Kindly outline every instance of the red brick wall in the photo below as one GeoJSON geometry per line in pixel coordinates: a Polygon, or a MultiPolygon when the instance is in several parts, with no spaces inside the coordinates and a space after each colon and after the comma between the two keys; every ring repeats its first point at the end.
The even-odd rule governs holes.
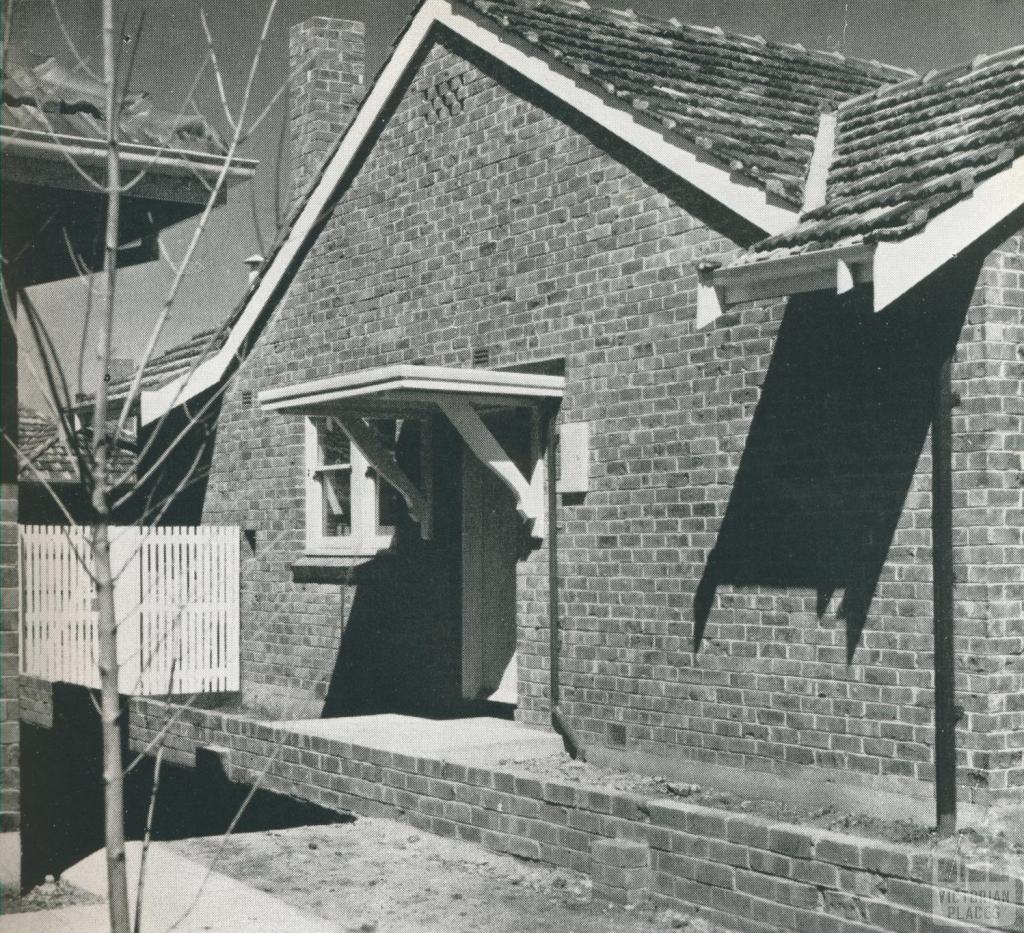
{"type": "Polygon", "coordinates": [[[511,764],[477,766],[374,749],[339,740],[298,734],[287,726],[195,709],[183,710],[140,697],[130,704],[130,747],[141,750],[165,733],[165,762],[194,768],[198,748],[212,746],[229,780],[306,800],[333,810],[405,821],[418,829],[592,875],[594,900],[612,899],[699,910],[702,922],[759,933],[826,931],[833,933],[902,933],[906,931],[982,929],[980,924],[943,924],[951,904],[977,907],[980,887],[1004,897],[1001,913],[988,912],[989,926],[1008,928],[1024,909],[1024,885],[1014,865],[985,861],[986,849],[959,860],[930,844],[906,845],[701,806],[669,798],[651,799],[618,790],[594,789],[565,781],[542,779],[511,764]]]}
{"type": "Polygon", "coordinates": [[[19,797],[20,791],[18,689],[19,651],[19,606],[17,542],[17,489],[16,484],[5,482],[0,486],[0,545],[2,581],[0,585],[0,768],[0,832],[19,829],[20,817],[19,797]]]}
{"type": "MultiPolygon", "coordinates": [[[[605,743],[611,723],[623,727],[628,748],[762,770],[835,769],[849,782],[885,782],[925,796],[931,772],[930,404],[937,363],[960,326],[974,286],[969,277],[939,278],[882,316],[873,314],[863,293],[732,312],[707,331],[695,332],[696,259],[728,250],[746,235],[738,224],[590,126],[577,123],[537,91],[439,45],[430,52],[346,194],[340,200],[224,403],[204,519],[258,529],[256,553],[243,572],[243,681],[251,700],[317,713],[334,685],[343,629],[361,588],[299,582],[290,565],[302,554],[302,419],[241,408],[242,393],[397,361],[469,366],[474,348],[487,347],[494,368],[563,357],[568,381],[562,419],[591,421],[592,490],[582,502],[562,505],[563,689],[567,711],[587,741],[605,743]]],[[[1010,596],[963,585],[958,592],[962,702],[967,710],[961,763],[986,766],[961,780],[983,794],[992,784],[993,759],[983,760],[994,674],[973,672],[970,650],[984,648],[986,606],[1010,596]]],[[[520,719],[546,722],[546,562],[542,550],[520,563],[520,719]]],[[[963,458],[985,423],[970,420],[971,396],[991,396],[993,382],[971,383],[973,349],[985,328],[975,307],[956,361],[959,489],[974,467],[963,458]]],[[[402,621],[416,652],[458,636],[443,595],[433,594],[432,612],[402,621]]],[[[388,637],[388,617],[363,622],[363,640],[388,637]]],[[[957,522],[972,514],[960,493],[957,522]]]]}
{"type": "MultiPolygon", "coordinates": [[[[0,833],[18,830],[20,825],[20,750],[18,704],[19,649],[18,522],[17,456],[9,443],[1,442],[4,449],[0,454],[0,585],[0,833]]],[[[0,363],[0,425],[6,438],[18,438],[18,367],[16,334],[6,313],[0,324],[0,345],[2,356],[0,363]]],[[[6,851],[0,841],[0,883],[16,884],[18,866],[9,864],[6,851]]],[[[5,284],[13,308],[17,304],[13,282],[9,279],[5,284]]]]}
{"type": "Polygon", "coordinates": [[[1016,234],[987,256],[970,313],[970,337],[960,351],[966,360],[962,412],[963,441],[957,459],[962,469],[962,481],[956,488],[958,511],[957,548],[959,591],[970,598],[972,613],[964,605],[956,622],[963,629],[970,625],[970,637],[962,648],[975,688],[988,696],[985,707],[966,722],[979,735],[966,763],[971,780],[985,780],[994,793],[1020,800],[1024,786],[1024,590],[1024,274],[1024,239],[1016,234]]]}
{"type": "Polygon", "coordinates": [[[349,120],[363,93],[365,59],[364,26],[363,22],[315,17],[293,26],[289,32],[289,63],[292,76],[289,99],[291,196],[294,201],[305,192],[337,137],[349,120]]]}

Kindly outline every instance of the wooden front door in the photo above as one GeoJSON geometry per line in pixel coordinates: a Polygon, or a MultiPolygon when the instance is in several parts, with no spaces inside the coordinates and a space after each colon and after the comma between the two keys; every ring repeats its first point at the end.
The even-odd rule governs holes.
{"type": "Polygon", "coordinates": [[[463,608],[462,695],[464,699],[516,704],[517,700],[516,649],[516,564],[520,522],[512,492],[467,449],[464,457],[463,480],[463,608]]]}

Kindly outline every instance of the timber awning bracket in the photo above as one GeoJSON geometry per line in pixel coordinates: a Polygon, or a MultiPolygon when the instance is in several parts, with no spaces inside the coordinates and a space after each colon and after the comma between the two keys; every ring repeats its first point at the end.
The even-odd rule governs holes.
{"type": "Polygon", "coordinates": [[[545,537],[544,468],[540,441],[542,410],[561,401],[565,383],[564,376],[494,370],[395,364],[262,391],[258,398],[263,409],[335,419],[347,436],[360,448],[374,469],[403,496],[425,539],[431,536],[431,493],[412,481],[367,421],[374,418],[424,418],[440,413],[449,421],[471,452],[509,488],[515,498],[516,508],[535,539],[545,537]],[[485,423],[483,413],[529,408],[533,417],[530,467],[524,472],[510,457],[485,423]]]}
{"type": "Polygon", "coordinates": [[[410,517],[419,524],[421,536],[425,541],[433,537],[433,516],[432,499],[429,488],[422,490],[408,476],[397,461],[394,453],[381,440],[375,429],[363,418],[353,415],[339,415],[333,419],[348,437],[363,453],[374,470],[402,496],[407,505],[410,517]]]}

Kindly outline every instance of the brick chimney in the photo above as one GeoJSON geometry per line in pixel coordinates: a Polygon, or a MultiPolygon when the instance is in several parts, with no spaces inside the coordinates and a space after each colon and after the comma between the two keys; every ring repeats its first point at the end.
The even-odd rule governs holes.
{"type": "Polygon", "coordinates": [[[322,17],[316,17],[291,27],[289,34],[290,72],[293,76],[290,89],[290,203],[295,204],[307,191],[327,155],[351,118],[364,92],[365,51],[364,44],[365,27],[362,22],[322,17]],[[298,70],[304,61],[308,63],[302,70],[298,70]]]}

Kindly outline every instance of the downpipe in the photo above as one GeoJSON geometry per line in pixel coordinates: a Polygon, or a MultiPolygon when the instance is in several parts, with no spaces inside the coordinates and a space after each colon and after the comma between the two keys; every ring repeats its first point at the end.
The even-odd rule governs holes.
{"type": "Polygon", "coordinates": [[[550,674],[549,689],[551,726],[562,739],[566,750],[574,760],[586,761],[585,750],[560,705],[560,667],[559,662],[561,641],[559,607],[557,492],[557,474],[556,461],[559,438],[556,426],[556,412],[551,412],[547,420],[547,484],[549,591],[549,668],[550,674]]]}

